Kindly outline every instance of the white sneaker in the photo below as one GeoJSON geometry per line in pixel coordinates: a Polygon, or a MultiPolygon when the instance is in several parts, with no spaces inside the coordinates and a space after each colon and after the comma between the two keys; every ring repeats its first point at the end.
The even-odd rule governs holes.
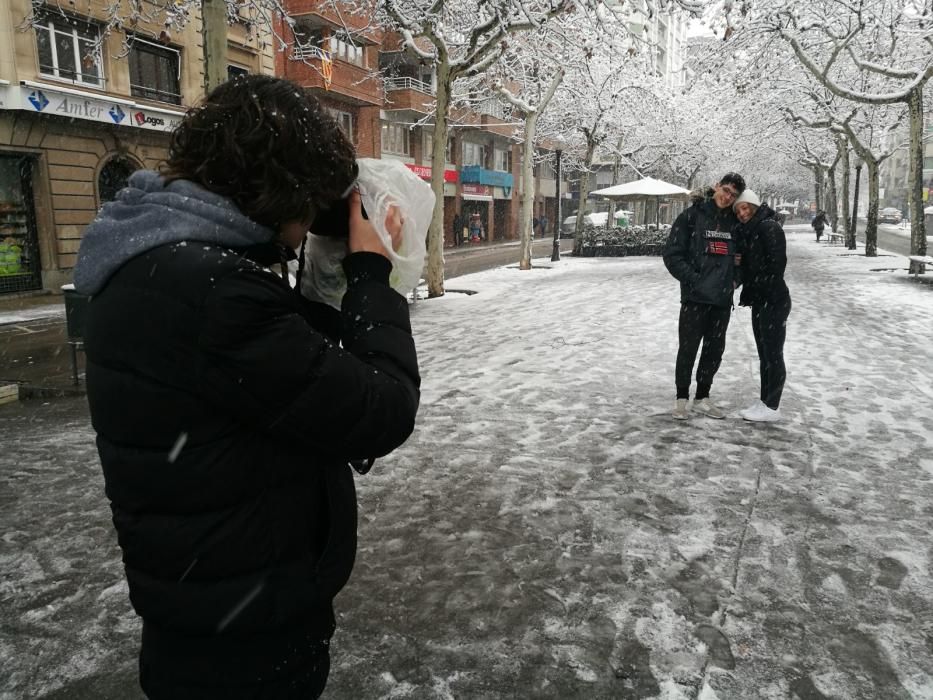
{"type": "Polygon", "coordinates": [[[675,407],[671,414],[673,418],[680,420],[686,420],[688,417],[687,399],[676,399],[675,407]]]}
{"type": "Polygon", "coordinates": [[[761,406],[765,406],[764,402],[759,399],[752,404],[739,412],[739,415],[744,418],[746,413],[751,411],[752,412],[757,411],[761,406]]]}
{"type": "Polygon", "coordinates": [[[699,401],[694,401],[693,408],[704,415],[711,418],[717,419],[721,419],[725,418],[725,413],[719,408],[713,404],[709,398],[705,398],[699,401]]]}
{"type": "Polygon", "coordinates": [[[776,422],[781,420],[781,416],[780,409],[771,409],[761,402],[759,405],[753,406],[741,412],[741,417],[746,420],[753,422],[776,422]]]}

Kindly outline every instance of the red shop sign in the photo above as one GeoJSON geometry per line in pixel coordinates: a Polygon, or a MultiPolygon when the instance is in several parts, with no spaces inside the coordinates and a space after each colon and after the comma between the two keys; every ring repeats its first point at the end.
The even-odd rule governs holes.
{"type": "MultiPolygon", "coordinates": [[[[432,167],[428,166],[411,164],[406,163],[405,165],[419,177],[426,180],[431,180],[432,167]]],[[[444,174],[444,182],[455,183],[458,181],[458,171],[451,169],[445,169],[444,174]]]]}

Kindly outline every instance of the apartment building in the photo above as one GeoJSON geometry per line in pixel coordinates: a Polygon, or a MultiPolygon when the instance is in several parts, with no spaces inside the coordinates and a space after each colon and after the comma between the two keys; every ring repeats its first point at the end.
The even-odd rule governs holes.
{"type": "Polygon", "coordinates": [[[631,34],[650,48],[656,73],[662,78],[666,86],[671,89],[681,88],[686,84],[687,74],[687,32],[688,18],[681,10],[670,10],[649,15],[634,11],[628,23],[631,34]]]}
{"type": "MultiPolygon", "coordinates": [[[[399,36],[368,24],[366,18],[338,12],[335,6],[314,0],[290,0],[285,7],[296,22],[295,35],[286,52],[275,59],[278,73],[313,91],[320,101],[336,116],[362,156],[398,160],[426,181],[431,179],[436,78],[432,66],[403,50],[399,36]]],[[[445,246],[463,245],[465,228],[470,239],[469,222],[480,221],[481,240],[515,239],[519,234],[521,144],[515,136],[515,126],[495,99],[480,100],[469,108],[456,109],[450,114],[444,181],[445,246]]],[[[556,219],[556,187],[545,171],[538,183],[535,216],[556,219]]]]}
{"type": "MultiPolygon", "coordinates": [[[[881,180],[880,207],[897,207],[905,216],[909,211],[909,151],[904,147],[896,151],[882,163],[879,175],[881,180]]],[[[923,143],[922,195],[924,208],[933,204],[933,122],[933,113],[926,113],[925,118],[925,127],[923,143]]],[[[900,142],[906,143],[910,134],[905,129],[892,136],[900,142]]]]}
{"type": "MultiPolygon", "coordinates": [[[[123,29],[106,30],[107,4],[101,0],[65,5],[51,4],[34,11],[30,0],[0,0],[0,193],[0,295],[44,289],[55,291],[70,280],[83,228],[92,221],[99,207],[124,186],[130,173],[141,167],[156,167],[167,155],[169,133],[187,109],[203,96],[204,82],[200,17],[196,15],[183,31],[169,35],[162,21],[126,23],[123,29]]],[[[271,48],[265,48],[246,15],[228,31],[228,72],[273,73],[275,66],[271,48]]]]}

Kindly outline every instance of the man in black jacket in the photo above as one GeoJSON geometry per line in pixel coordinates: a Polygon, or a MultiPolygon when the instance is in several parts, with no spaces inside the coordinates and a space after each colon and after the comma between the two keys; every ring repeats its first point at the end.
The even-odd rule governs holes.
{"type": "Polygon", "coordinates": [[[739,414],[746,420],[757,422],[775,422],[781,419],[779,407],[786,378],[786,371],[783,353],[787,322],[791,309],[791,298],[783,276],[787,261],[785,235],[771,208],[763,204],[752,190],[746,189],[736,202],[734,208],[740,223],[738,228],[742,244],[743,287],[739,304],[751,307],[753,331],[760,362],[760,399],[739,414]]]}
{"type": "MultiPolygon", "coordinates": [[[[388,286],[391,264],[379,236],[362,214],[358,193],[350,193],[349,254],[343,262],[348,284],[341,311],[308,302],[269,268],[284,263],[304,239],[316,211],[345,195],[355,179],[355,153],[334,120],[299,85],[266,76],[245,76],[223,84],[187,115],[174,133],[164,172],[138,171],[84,233],[75,271],[76,290],[91,295],[85,338],[88,400],[132,603],[143,620],[139,683],[150,698],[312,698],[321,694],[329,671],[329,643],[335,624],[332,601],[350,576],[356,550],[357,505],[350,463],[368,463],[401,445],[412,431],[419,400],[419,374],[406,300],[388,286]]],[[[396,239],[402,227],[396,210],[385,224],[396,239]]]]}
{"type": "Polygon", "coordinates": [[[736,256],[739,252],[733,234],[737,221],[731,205],[745,189],[744,178],[736,173],[728,173],[709,191],[678,216],[671,229],[663,258],[668,271],[681,283],[681,305],[678,330],[679,342],[675,373],[676,401],[672,416],[677,419],[687,419],[691,374],[701,342],[702,350],[696,372],[697,387],[692,408],[707,416],[720,419],[726,414],[709,399],[710,390],[725,348],[725,339],[733,303],[733,292],[738,283],[736,256]]]}
{"type": "Polygon", "coordinates": [[[811,226],[814,228],[816,236],[816,241],[820,242],[826,224],[828,220],[825,211],[819,210],[811,222],[811,226]]]}

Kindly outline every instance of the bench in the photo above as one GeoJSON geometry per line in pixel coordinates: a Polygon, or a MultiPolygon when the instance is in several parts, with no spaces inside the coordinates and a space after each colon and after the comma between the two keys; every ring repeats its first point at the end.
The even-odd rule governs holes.
{"type": "Polygon", "coordinates": [[[843,245],[845,242],[845,234],[841,232],[829,231],[825,233],[828,245],[833,245],[838,244],[843,245]]]}
{"type": "Polygon", "coordinates": [[[911,263],[916,264],[913,274],[915,278],[918,278],[922,266],[927,265],[933,266],[933,257],[929,256],[915,256],[913,255],[908,257],[911,263]]]}

